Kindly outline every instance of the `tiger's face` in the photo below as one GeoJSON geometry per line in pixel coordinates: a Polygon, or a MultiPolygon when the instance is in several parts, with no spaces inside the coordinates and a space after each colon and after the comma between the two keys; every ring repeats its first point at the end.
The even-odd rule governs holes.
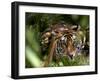
{"type": "Polygon", "coordinates": [[[46,48],[49,47],[50,44],[52,40],[53,39],[57,40],[57,42],[55,46],[55,51],[53,53],[57,55],[62,55],[63,56],[64,55],[75,56],[75,51],[76,53],[75,48],[73,42],[73,41],[75,38],[75,34],[78,27],[76,26],[72,26],[73,28],[72,30],[71,27],[69,29],[68,27],[64,25],[65,26],[61,25],[57,25],[59,24],[55,25],[51,28],[48,29],[50,30],[46,29],[49,31],[44,32],[41,37],[42,38],[41,43],[44,47],[42,48],[46,48]]]}

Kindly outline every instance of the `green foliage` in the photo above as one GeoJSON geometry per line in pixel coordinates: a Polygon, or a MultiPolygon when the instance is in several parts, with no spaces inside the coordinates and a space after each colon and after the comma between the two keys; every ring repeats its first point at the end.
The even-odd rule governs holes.
{"type": "MultiPolygon", "coordinates": [[[[26,13],[26,17],[25,15],[26,20],[24,21],[26,21],[25,36],[25,41],[26,49],[25,47],[26,53],[25,60],[26,66],[25,64],[26,68],[39,67],[43,67],[44,61],[46,60],[44,60],[47,56],[46,57],[46,53],[41,53],[42,51],[41,52],[41,47],[40,40],[41,34],[46,28],[51,27],[49,26],[55,23],[64,23],[62,22],[69,24],[77,24],[81,26],[82,33],[83,33],[81,37],[79,38],[81,38],[84,34],[86,38],[90,38],[89,37],[89,32],[87,32],[87,29],[89,29],[89,16],[87,15],[72,15],[58,14],[54,14],[38,13],[26,13]]],[[[62,59],[60,61],[58,65],[55,61],[53,61],[51,62],[50,66],[52,67],[56,66],[54,67],[59,66],[70,66],[85,65],[89,64],[89,57],[83,56],[85,55],[79,55],[81,56],[76,56],[74,60],[71,60],[67,57],[60,58],[62,59]]],[[[89,43],[89,39],[87,40],[89,43]]]]}

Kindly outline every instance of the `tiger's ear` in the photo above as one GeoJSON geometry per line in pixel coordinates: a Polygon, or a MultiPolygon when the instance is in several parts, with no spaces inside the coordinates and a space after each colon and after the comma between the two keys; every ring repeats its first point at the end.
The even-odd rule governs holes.
{"type": "Polygon", "coordinates": [[[76,31],[80,30],[80,25],[72,25],[71,28],[72,30],[76,31]]]}

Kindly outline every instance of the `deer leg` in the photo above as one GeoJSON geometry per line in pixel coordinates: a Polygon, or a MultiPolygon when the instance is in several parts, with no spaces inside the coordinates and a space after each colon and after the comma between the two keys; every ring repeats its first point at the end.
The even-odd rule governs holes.
{"type": "Polygon", "coordinates": [[[44,67],[47,67],[50,63],[52,60],[55,47],[56,43],[57,40],[52,40],[49,48],[49,53],[45,62],[44,67]]]}

